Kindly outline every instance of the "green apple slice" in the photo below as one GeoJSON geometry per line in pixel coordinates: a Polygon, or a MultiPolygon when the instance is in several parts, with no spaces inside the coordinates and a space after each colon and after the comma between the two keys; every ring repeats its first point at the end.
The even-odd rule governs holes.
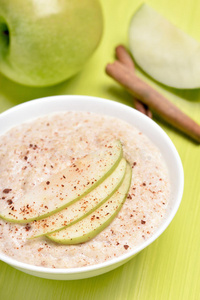
{"type": "Polygon", "coordinates": [[[119,212],[127,196],[130,186],[132,175],[132,170],[129,164],[127,164],[126,172],[125,177],[121,185],[118,190],[114,194],[114,195],[96,210],[86,217],[80,221],[64,229],[51,234],[47,235],[48,238],[55,242],[63,244],[77,244],[81,243],[86,242],[93,238],[110,224],[119,212]]]}
{"type": "Polygon", "coordinates": [[[123,157],[119,164],[112,174],[107,178],[97,187],[87,195],[61,211],[45,219],[35,221],[30,223],[31,229],[31,237],[37,237],[54,232],[61,229],[73,224],[85,217],[96,209],[112,196],[119,187],[123,180],[125,175],[126,167],[126,161],[123,157]]]}
{"type": "Polygon", "coordinates": [[[200,43],[182,31],[163,17],[152,8],[146,4],[143,4],[134,15],[130,23],[129,38],[130,49],[137,64],[148,74],[158,81],[166,85],[177,88],[190,89],[200,87],[200,43]]]}
{"type": "Polygon", "coordinates": [[[82,158],[78,159],[72,164],[63,170],[53,175],[47,180],[43,182],[27,193],[20,199],[1,212],[0,217],[10,222],[22,223],[26,223],[31,221],[45,218],[63,209],[87,194],[95,188],[112,173],[119,163],[122,156],[122,149],[121,142],[116,140],[108,144],[98,151],[93,152],[82,158]]]}

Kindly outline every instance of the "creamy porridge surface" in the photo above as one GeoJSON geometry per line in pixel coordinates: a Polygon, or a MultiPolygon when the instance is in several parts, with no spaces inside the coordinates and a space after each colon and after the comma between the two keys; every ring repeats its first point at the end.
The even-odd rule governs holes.
{"type": "Polygon", "coordinates": [[[10,199],[14,202],[35,186],[72,163],[76,159],[98,149],[113,139],[120,139],[123,145],[124,156],[132,166],[132,184],[127,198],[119,214],[107,228],[89,242],[78,245],[62,245],[54,243],[44,237],[37,238],[32,240],[27,240],[30,234],[29,224],[22,225],[6,222],[0,219],[0,251],[20,261],[35,265],[56,268],[70,268],[91,265],[109,260],[133,249],[151,236],[164,219],[167,210],[170,193],[170,187],[168,171],[160,152],[145,135],[125,122],[115,118],[97,115],[92,113],[78,112],[63,112],[42,117],[14,128],[0,137],[0,211],[8,206],[10,199]]]}

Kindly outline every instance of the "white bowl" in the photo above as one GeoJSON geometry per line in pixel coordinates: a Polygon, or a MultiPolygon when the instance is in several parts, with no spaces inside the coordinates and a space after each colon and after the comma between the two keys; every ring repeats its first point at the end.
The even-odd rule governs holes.
{"type": "Polygon", "coordinates": [[[106,272],[110,271],[123,264],[129,260],[159,237],[162,232],[166,229],[174,217],[180,204],[182,196],[184,183],[184,179],[182,163],[175,147],[164,131],[153,121],[136,110],[132,108],[116,102],[104,99],[86,96],[55,96],[39,99],[27,102],[14,107],[0,114],[0,135],[12,127],[28,120],[50,113],[58,111],[74,110],[79,111],[87,111],[116,117],[126,121],[136,127],[150,138],[155,145],[159,148],[167,164],[169,171],[172,190],[172,195],[170,201],[170,209],[165,220],[151,237],[133,250],[109,261],[95,265],[85,267],[65,269],[57,269],[35,266],[21,262],[3,254],[0,254],[0,259],[17,269],[29,274],[45,278],[59,280],[69,280],[86,278],[102,274],[106,272]]]}

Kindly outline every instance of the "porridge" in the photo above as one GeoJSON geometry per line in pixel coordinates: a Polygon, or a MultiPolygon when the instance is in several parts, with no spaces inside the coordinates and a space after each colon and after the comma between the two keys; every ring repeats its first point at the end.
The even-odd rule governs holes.
{"type": "Polygon", "coordinates": [[[165,217],[167,210],[170,193],[170,187],[168,171],[160,152],[144,134],[125,122],[116,118],[83,112],[64,112],[48,115],[15,127],[0,137],[0,212],[2,212],[37,186],[44,182],[77,160],[99,149],[114,140],[121,140],[124,158],[130,163],[132,170],[132,181],[126,200],[119,213],[109,226],[88,242],[75,245],[65,245],[56,243],[44,236],[31,239],[31,223],[18,224],[0,219],[0,251],[17,260],[38,266],[57,268],[73,268],[97,264],[121,255],[133,249],[147,239],[154,233],[165,217]]]}

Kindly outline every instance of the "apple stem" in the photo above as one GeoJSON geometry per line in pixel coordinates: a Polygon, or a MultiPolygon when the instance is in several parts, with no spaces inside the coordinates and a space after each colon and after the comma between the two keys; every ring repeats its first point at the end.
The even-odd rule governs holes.
{"type": "Polygon", "coordinates": [[[9,31],[7,30],[5,30],[1,33],[3,33],[3,35],[8,36],[9,35],[9,31]]]}

